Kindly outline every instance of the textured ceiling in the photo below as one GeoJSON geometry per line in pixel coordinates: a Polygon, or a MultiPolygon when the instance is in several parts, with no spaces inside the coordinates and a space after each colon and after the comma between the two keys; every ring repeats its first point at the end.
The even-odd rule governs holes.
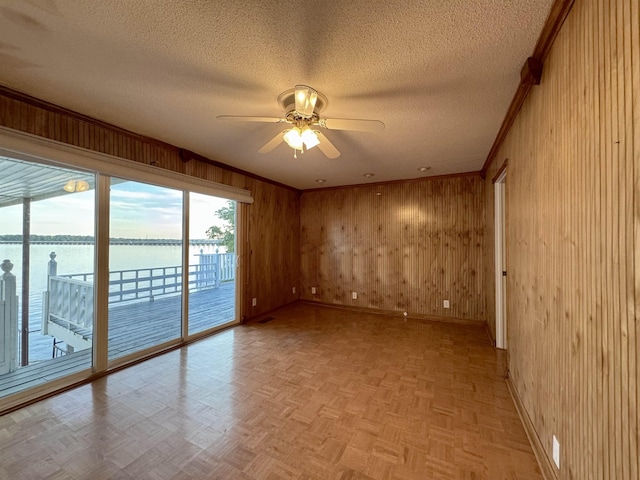
{"type": "Polygon", "coordinates": [[[481,170],[518,85],[520,68],[531,54],[553,0],[324,1],[158,0],[98,1],[90,0],[0,0],[0,84],[144,135],[154,137],[221,162],[300,189],[404,179],[481,170]],[[216,115],[282,116],[276,97],[298,84],[308,84],[329,97],[322,116],[333,118],[377,119],[387,125],[383,133],[323,131],[343,155],[331,161],[315,148],[293,159],[293,151],[283,143],[269,154],[258,154],[259,148],[285,127],[277,124],[222,122],[216,115]],[[417,170],[425,165],[431,169],[425,173],[417,170]],[[327,179],[321,186],[314,180],[327,179]]]}

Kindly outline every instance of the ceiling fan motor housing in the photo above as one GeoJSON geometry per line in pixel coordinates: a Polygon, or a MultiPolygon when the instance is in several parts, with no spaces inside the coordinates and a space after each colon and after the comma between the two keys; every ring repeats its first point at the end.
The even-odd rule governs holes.
{"type": "Polygon", "coordinates": [[[297,110],[289,110],[285,117],[288,122],[299,128],[309,125],[317,125],[320,119],[318,115],[315,111],[312,116],[307,118],[298,114],[297,110]]]}

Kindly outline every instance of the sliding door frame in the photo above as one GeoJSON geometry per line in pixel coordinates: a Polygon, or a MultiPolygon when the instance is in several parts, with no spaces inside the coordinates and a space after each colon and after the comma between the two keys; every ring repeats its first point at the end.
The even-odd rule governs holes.
{"type": "MultiPolygon", "coordinates": [[[[16,408],[23,404],[85,382],[129,363],[136,362],[191,341],[211,334],[218,330],[241,322],[243,291],[244,264],[243,257],[246,231],[243,227],[242,203],[253,203],[250,191],[197,178],[51,140],[0,126],[0,154],[15,159],[46,165],[80,169],[96,174],[95,241],[94,257],[95,307],[93,351],[93,364],[91,368],[0,399],[0,411],[16,408]],[[235,234],[237,262],[235,298],[235,318],[233,322],[189,336],[187,327],[188,317],[188,288],[183,290],[182,310],[183,314],[181,336],[174,341],[170,341],[114,360],[110,362],[108,358],[108,323],[110,188],[111,176],[179,190],[187,200],[183,205],[183,266],[188,265],[189,236],[188,231],[188,199],[189,191],[236,201],[236,230],[235,234]]],[[[188,286],[188,268],[183,268],[183,283],[188,286]]]]}

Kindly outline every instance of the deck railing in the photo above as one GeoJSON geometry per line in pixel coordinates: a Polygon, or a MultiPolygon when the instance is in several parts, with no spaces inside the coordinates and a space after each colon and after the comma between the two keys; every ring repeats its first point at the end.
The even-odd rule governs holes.
{"type": "MultiPolygon", "coordinates": [[[[168,266],[164,267],[157,267],[114,271],[110,272],[109,291],[109,303],[115,303],[145,299],[152,301],[155,297],[164,295],[177,294],[182,291],[182,266],[168,266]]],[[[219,287],[221,283],[235,280],[235,254],[231,253],[224,254],[199,254],[200,264],[189,265],[189,291],[194,291],[219,287]]],[[[66,278],[93,284],[94,273],[67,274],[58,276],[50,273],[50,277],[55,276],[61,281],[66,278]]]]}
{"type": "MultiPolygon", "coordinates": [[[[42,333],[50,335],[62,340],[74,349],[89,348],[94,315],[93,294],[94,273],[86,273],[57,275],[56,255],[52,252],[48,268],[48,288],[43,295],[43,310],[42,333]]],[[[182,266],[159,267],[113,271],[109,275],[109,304],[146,300],[153,301],[157,296],[176,295],[182,293],[182,266]]],[[[219,254],[199,254],[199,264],[189,265],[188,290],[194,291],[218,288],[221,283],[235,280],[235,253],[219,254]]]]}
{"type": "Polygon", "coordinates": [[[54,276],[49,276],[48,290],[43,293],[43,310],[42,335],[50,335],[64,341],[67,345],[67,352],[71,353],[75,348],[79,350],[91,347],[91,337],[94,313],[94,299],[93,284],[76,279],[54,276]]]}

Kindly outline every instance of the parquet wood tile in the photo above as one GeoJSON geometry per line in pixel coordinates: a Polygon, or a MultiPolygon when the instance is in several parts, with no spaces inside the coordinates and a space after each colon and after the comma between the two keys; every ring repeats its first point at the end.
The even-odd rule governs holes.
{"type": "Polygon", "coordinates": [[[289,480],[542,479],[539,470],[504,381],[504,358],[491,347],[484,331],[478,327],[440,324],[298,303],[272,313],[274,320],[263,324],[255,322],[232,329],[126,369],[79,388],[0,417],[0,479],[198,479],[289,480]]]}

